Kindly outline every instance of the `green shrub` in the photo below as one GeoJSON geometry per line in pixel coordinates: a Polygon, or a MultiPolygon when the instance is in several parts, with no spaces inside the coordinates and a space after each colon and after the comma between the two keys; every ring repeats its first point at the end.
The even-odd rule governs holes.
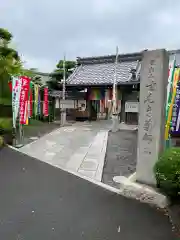
{"type": "Polygon", "coordinates": [[[159,158],[159,159],[155,165],[154,170],[157,183],[157,185],[161,190],[161,191],[167,195],[171,198],[178,198],[180,195],[180,148],[168,148],[159,158]]]}
{"type": "Polygon", "coordinates": [[[3,136],[0,136],[0,149],[4,144],[4,140],[3,136]]]}
{"type": "Polygon", "coordinates": [[[0,130],[9,131],[13,130],[12,129],[12,119],[10,118],[0,118],[0,130]]]}

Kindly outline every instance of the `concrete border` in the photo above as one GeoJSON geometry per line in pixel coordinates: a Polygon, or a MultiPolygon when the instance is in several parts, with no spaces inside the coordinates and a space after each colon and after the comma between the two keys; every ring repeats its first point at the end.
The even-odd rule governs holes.
{"type": "Polygon", "coordinates": [[[99,163],[98,168],[95,175],[95,179],[101,182],[102,180],[104,165],[104,164],[106,153],[108,138],[109,131],[107,131],[104,138],[103,148],[101,154],[100,160],[99,163]]]}
{"type": "Polygon", "coordinates": [[[141,184],[136,182],[136,172],[129,177],[129,178],[122,176],[115,176],[113,179],[113,181],[119,184],[119,188],[122,195],[124,196],[138,200],[141,202],[151,204],[149,205],[155,206],[159,208],[166,208],[169,204],[169,202],[166,196],[162,194],[155,189],[149,186],[141,184]]]}
{"type": "Polygon", "coordinates": [[[136,172],[132,174],[128,177],[129,181],[135,182],[136,180],[136,172]]]}

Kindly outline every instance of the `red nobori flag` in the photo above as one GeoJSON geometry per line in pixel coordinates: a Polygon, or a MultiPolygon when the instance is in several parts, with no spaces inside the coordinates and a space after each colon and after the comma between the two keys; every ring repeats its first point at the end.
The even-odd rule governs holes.
{"type": "Polygon", "coordinates": [[[12,81],[9,81],[8,83],[10,91],[12,92],[12,81]]]}
{"type": "Polygon", "coordinates": [[[43,109],[43,114],[44,116],[48,116],[49,115],[48,110],[48,89],[46,86],[44,89],[44,94],[43,109]]]}
{"type": "Polygon", "coordinates": [[[21,78],[20,76],[21,83],[22,81],[20,96],[20,124],[26,124],[26,116],[28,104],[28,96],[30,83],[30,79],[27,77],[22,76],[21,78]]]}

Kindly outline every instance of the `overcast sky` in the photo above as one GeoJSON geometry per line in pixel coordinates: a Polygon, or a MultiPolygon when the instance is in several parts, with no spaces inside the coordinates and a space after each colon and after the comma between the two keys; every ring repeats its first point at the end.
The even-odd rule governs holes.
{"type": "Polygon", "coordinates": [[[180,0],[63,0],[0,0],[0,27],[6,28],[14,34],[14,45],[23,57],[26,62],[27,67],[37,68],[41,71],[47,72],[54,69],[57,61],[62,58],[64,51],[69,60],[74,59],[78,56],[82,57],[99,55],[114,54],[116,45],[118,45],[121,53],[137,51],[147,48],[164,48],[173,49],[180,48],[180,0]]]}

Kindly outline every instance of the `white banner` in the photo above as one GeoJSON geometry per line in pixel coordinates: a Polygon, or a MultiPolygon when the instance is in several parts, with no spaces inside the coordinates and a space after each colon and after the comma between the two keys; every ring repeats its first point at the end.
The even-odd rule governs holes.
{"type": "Polygon", "coordinates": [[[18,77],[13,77],[12,80],[12,103],[13,119],[13,128],[16,128],[16,120],[18,115],[19,109],[20,91],[21,93],[21,79],[18,77]]]}

